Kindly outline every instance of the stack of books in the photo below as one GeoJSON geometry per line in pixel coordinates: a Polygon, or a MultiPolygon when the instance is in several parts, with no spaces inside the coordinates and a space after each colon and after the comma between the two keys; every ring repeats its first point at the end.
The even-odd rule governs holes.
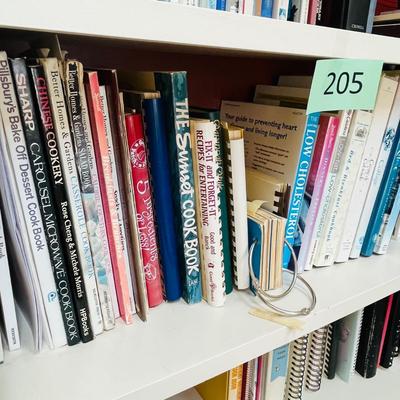
{"type": "Polygon", "coordinates": [[[257,16],[301,23],[331,27],[361,32],[366,32],[371,33],[377,4],[377,0],[238,0],[161,0],[180,4],[236,13],[257,16]]]}
{"type": "Polygon", "coordinates": [[[290,343],[235,368],[197,386],[197,391],[204,400],[236,400],[247,399],[274,400],[301,400],[304,390],[314,392],[319,391],[323,385],[324,380],[338,377],[348,383],[356,372],[364,378],[371,378],[375,376],[378,368],[391,368],[393,359],[399,355],[400,341],[400,291],[367,307],[297,339],[290,343]]]}

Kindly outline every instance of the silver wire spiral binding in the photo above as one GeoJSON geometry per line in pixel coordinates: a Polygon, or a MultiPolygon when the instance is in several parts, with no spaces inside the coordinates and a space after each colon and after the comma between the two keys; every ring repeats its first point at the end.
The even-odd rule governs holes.
{"type": "Polygon", "coordinates": [[[285,239],[285,243],[290,250],[294,261],[294,271],[287,269],[283,269],[283,271],[293,275],[292,280],[288,288],[281,293],[274,295],[269,294],[260,287],[259,280],[255,277],[252,260],[254,249],[258,241],[255,239],[251,245],[249,251],[248,260],[249,258],[249,268],[252,284],[257,295],[266,305],[277,313],[286,317],[303,316],[309,315],[315,307],[316,303],[316,296],[314,291],[308,282],[298,274],[298,265],[297,258],[292,246],[285,239]],[[276,306],[272,301],[280,299],[288,295],[296,285],[297,280],[301,281],[308,291],[311,298],[309,307],[305,307],[298,310],[290,310],[276,306]]]}
{"type": "Polygon", "coordinates": [[[307,352],[308,334],[297,339],[291,343],[290,348],[290,357],[288,367],[288,376],[286,381],[285,394],[284,400],[299,400],[302,398],[303,384],[306,364],[307,352]]]}
{"type": "Polygon", "coordinates": [[[306,370],[306,388],[311,391],[318,391],[320,388],[324,364],[324,360],[326,345],[327,336],[328,330],[328,326],[325,326],[314,331],[311,335],[309,352],[307,365],[306,370]]]}
{"type": "Polygon", "coordinates": [[[323,369],[326,376],[330,375],[329,374],[329,368],[331,356],[331,351],[333,336],[333,325],[332,323],[328,325],[325,354],[324,364],[324,368],[323,369]]]}

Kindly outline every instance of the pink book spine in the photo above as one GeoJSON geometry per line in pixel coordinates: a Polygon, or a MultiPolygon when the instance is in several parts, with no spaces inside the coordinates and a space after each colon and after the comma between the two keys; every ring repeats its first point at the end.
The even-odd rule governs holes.
{"type": "Polygon", "coordinates": [[[384,323],[381,339],[380,343],[379,354],[377,360],[377,365],[379,368],[382,353],[386,334],[389,320],[393,301],[393,295],[392,293],[389,297],[387,307],[384,323]]]}
{"type": "Polygon", "coordinates": [[[309,3],[308,21],[306,22],[309,24],[315,25],[316,23],[317,14],[318,10],[318,6],[319,0],[310,0],[309,3]]]}
{"type": "Polygon", "coordinates": [[[256,387],[255,400],[261,400],[261,395],[262,389],[261,391],[262,384],[261,386],[262,381],[262,377],[263,361],[263,356],[259,356],[257,360],[257,368],[256,387]]]}
{"type": "MultiPolygon", "coordinates": [[[[313,236],[316,221],[322,198],[324,189],[331,163],[340,120],[340,118],[332,116],[328,118],[325,132],[320,128],[317,141],[322,140],[323,144],[321,153],[318,157],[318,167],[315,180],[311,202],[306,219],[305,228],[298,260],[299,267],[299,271],[303,273],[306,263],[307,255],[310,250],[311,241],[313,236]]],[[[313,160],[317,157],[314,153],[313,160]]]]}
{"type": "Polygon", "coordinates": [[[85,84],[87,95],[94,147],[98,170],[98,176],[108,239],[111,259],[112,264],[120,314],[123,320],[127,323],[132,323],[132,312],[125,264],[122,252],[118,250],[116,240],[119,240],[119,225],[112,178],[111,164],[101,103],[98,77],[96,72],[89,72],[85,74],[85,84]]]}

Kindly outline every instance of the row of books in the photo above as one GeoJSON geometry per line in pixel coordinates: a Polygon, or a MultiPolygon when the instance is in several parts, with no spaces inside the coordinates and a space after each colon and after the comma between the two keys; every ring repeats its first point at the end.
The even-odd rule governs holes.
{"type": "Polygon", "coordinates": [[[367,32],[371,34],[375,12],[377,5],[377,0],[270,0],[168,0],[172,3],[175,3],[237,13],[291,21],[300,23],[325,26],[361,32],[367,32]]]}
{"type": "Polygon", "coordinates": [[[339,378],[349,383],[355,372],[365,378],[371,378],[375,376],[378,368],[388,369],[392,366],[394,358],[399,355],[400,345],[400,293],[397,292],[363,309],[353,313],[329,325],[316,330],[290,343],[235,368],[197,386],[197,391],[204,400],[301,400],[304,390],[314,392],[320,390],[325,379],[339,378]]]}
{"type": "Polygon", "coordinates": [[[48,50],[42,48],[33,59],[9,59],[3,51],[0,60],[0,98],[1,202],[0,248],[2,252],[0,289],[5,335],[10,350],[20,347],[14,303],[14,297],[31,327],[36,350],[40,349],[43,336],[52,347],[89,341],[102,332],[113,328],[118,317],[130,324],[135,311],[145,321],[149,308],[183,297],[189,305],[205,299],[212,306],[222,306],[234,286],[241,291],[250,287],[249,264],[264,290],[282,286],[282,268],[292,267],[294,261],[284,240],[297,251],[301,271],[365,255],[385,253],[393,234],[398,237],[396,226],[400,208],[399,174],[400,134],[400,94],[398,72],[385,72],[382,76],[374,111],[348,111],[306,115],[305,109],[313,77],[281,76],[277,86],[257,85],[253,103],[222,101],[221,111],[189,107],[186,72],[145,72],[104,70],[85,70],[79,61],[48,57],[48,50]]]}

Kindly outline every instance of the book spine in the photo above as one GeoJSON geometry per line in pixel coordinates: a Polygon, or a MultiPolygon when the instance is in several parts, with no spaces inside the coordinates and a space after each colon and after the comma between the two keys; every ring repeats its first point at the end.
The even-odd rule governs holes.
{"type": "Polygon", "coordinates": [[[262,0],[261,3],[261,16],[263,17],[272,18],[273,14],[273,0],[262,0]]]}
{"type": "Polygon", "coordinates": [[[217,179],[217,162],[216,164],[217,151],[218,131],[213,122],[207,121],[198,121],[194,120],[192,123],[192,128],[195,132],[196,138],[196,144],[197,172],[199,179],[199,185],[197,194],[200,198],[200,203],[201,239],[203,243],[204,255],[204,266],[206,270],[206,274],[207,301],[214,306],[223,306],[225,299],[225,289],[224,266],[222,244],[222,240],[221,211],[219,201],[219,189],[217,179]]]}
{"type": "Polygon", "coordinates": [[[309,24],[314,25],[316,24],[317,16],[318,12],[319,0],[310,0],[309,3],[309,8],[307,22],[309,24]]]}
{"type": "Polygon", "coordinates": [[[289,2],[288,0],[274,0],[273,5],[273,7],[272,18],[282,20],[287,20],[288,16],[288,12],[289,2]]]}
{"type": "MultiPolygon", "coordinates": [[[[285,238],[291,246],[294,242],[294,238],[297,233],[298,221],[303,201],[308,174],[312,159],[312,156],[318,128],[319,117],[319,113],[315,113],[308,115],[298,164],[296,174],[294,187],[292,189],[285,230],[285,238]]],[[[284,268],[288,268],[291,255],[289,248],[286,245],[284,249],[283,264],[284,268]]]]}
{"type": "Polygon", "coordinates": [[[268,400],[283,399],[285,390],[285,382],[288,370],[289,348],[288,344],[278,348],[274,350],[268,354],[268,366],[266,372],[266,391],[265,396],[262,400],[268,400]]]}
{"type": "Polygon", "coordinates": [[[107,274],[106,258],[101,243],[102,239],[99,235],[100,230],[98,229],[99,219],[94,188],[89,162],[89,148],[86,139],[90,132],[85,134],[85,129],[89,129],[88,125],[83,122],[83,100],[80,94],[84,91],[83,86],[83,74],[82,65],[75,61],[67,61],[65,68],[65,79],[66,97],[70,116],[71,126],[78,172],[80,180],[81,193],[83,206],[85,212],[86,222],[95,270],[96,279],[101,309],[103,318],[104,328],[107,330],[114,328],[114,315],[107,274]]]}
{"type": "MultiPolygon", "coordinates": [[[[380,83],[374,111],[373,112],[373,118],[371,128],[371,133],[368,138],[358,177],[357,187],[354,188],[355,193],[359,192],[359,198],[352,198],[355,204],[352,223],[358,227],[362,212],[364,208],[368,190],[370,186],[374,170],[377,164],[377,160],[383,137],[398,85],[398,81],[383,75],[380,83]]],[[[352,247],[350,253],[350,258],[358,258],[360,255],[360,247],[363,243],[354,243],[357,241],[353,239],[352,247]]],[[[363,236],[355,239],[364,240],[363,236]]]]}
{"type": "Polygon", "coordinates": [[[126,235],[127,231],[123,214],[121,193],[118,176],[116,158],[116,154],[110,120],[110,106],[107,101],[106,86],[100,86],[100,93],[101,107],[103,114],[104,123],[110,159],[110,163],[116,208],[117,208],[117,213],[119,225],[119,239],[116,241],[118,254],[120,254],[119,258],[123,259],[123,263],[125,267],[132,314],[135,308],[132,282],[130,270],[130,260],[127,245],[127,237],[126,235]]]}
{"type": "Polygon", "coordinates": [[[190,131],[186,71],[185,72],[161,73],[155,75],[156,85],[164,99],[166,123],[168,134],[170,157],[170,165],[173,169],[172,174],[172,180],[175,196],[176,207],[180,209],[176,223],[178,235],[178,239],[182,244],[183,254],[181,254],[181,262],[184,267],[184,277],[185,281],[183,294],[185,299],[188,303],[195,303],[201,301],[201,284],[199,240],[196,222],[196,197],[194,185],[192,150],[190,139],[190,131]]]}
{"type": "Polygon", "coordinates": [[[317,255],[314,261],[314,266],[328,266],[333,264],[346,215],[348,209],[351,209],[350,201],[355,192],[353,189],[357,181],[357,177],[369,132],[372,117],[372,113],[361,111],[356,111],[353,116],[353,120],[350,129],[349,139],[346,143],[346,148],[344,152],[342,162],[339,170],[337,183],[324,229],[317,255]]]}
{"type": "Polygon", "coordinates": [[[92,137],[94,145],[98,169],[98,173],[107,233],[117,295],[120,312],[120,314],[126,323],[132,323],[132,316],[131,303],[123,255],[118,249],[116,242],[119,240],[119,224],[115,198],[115,190],[113,185],[112,176],[111,163],[107,140],[103,114],[101,106],[100,91],[97,72],[89,72],[85,74],[85,85],[88,102],[92,131],[92,137]]]}
{"type": "Polygon", "coordinates": [[[232,243],[234,278],[236,287],[241,290],[249,287],[248,247],[247,217],[246,192],[245,160],[244,151],[244,142],[243,138],[236,140],[229,140],[229,131],[225,131],[225,152],[226,174],[229,185],[228,191],[229,195],[229,206],[231,225],[230,224],[232,243]]]}
{"type": "Polygon", "coordinates": [[[45,234],[51,262],[53,274],[57,289],[58,297],[60,304],[67,341],[70,346],[80,342],[79,330],[72,300],[72,296],[67,271],[67,265],[64,253],[60,232],[56,215],[56,207],[54,201],[51,184],[49,176],[50,175],[40,131],[34,100],[30,85],[30,80],[24,59],[16,59],[11,61],[20,109],[29,159],[33,175],[34,182],[39,202],[40,210],[44,224],[45,234]]]}
{"type": "Polygon", "coordinates": [[[0,211],[0,295],[4,333],[10,352],[20,348],[20,338],[14,302],[14,296],[12,287],[6,243],[4,233],[2,216],[0,211]]]}
{"type": "Polygon", "coordinates": [[[68,118],[59,69],[57,60],[53,58],[47,59],[40,59],[44,69],[54,123],[56,139],[59,147],[59,152],[67,197],[69,201],[71,217],[72,227],[75,233],[75,239],[77,246],[75,250],[79,259],[84,279],[83,284],[86,290],[89,313],[87,317],[90,321],[93,332],[96,335],[103,331],[103,324],[96,282],[95,274],[82,202],[78,176],[68,118]]]}
{"type": "MultiPolygon", "coordinates": [[[[311,265],[307,261],[310,257],[312,238],[315,237],[316,223],[327,181],[330,168],[332,163],[333,157],[339,125],[339,118],[332,117],[329,120],[327,127],[322,151],[319,160],[320,160],[316,174],[312,198],[306,219],[306,223],[301,246],[298,258],[299,271],[302,272],[307,269],[311,269],[311,265]]],[[[321,131],[318,136],[322,134],[321,131]]]]}
{"type": "Polygon", "coordinates": [[[0,110],[3,120],[4,127],[10,158],[13,166],[14,174],[28,232],[30,245],[33,255],[37,273],[39,279],[46,316],[43,316],[48,322],[49,345],[57,347],[61,346],[67,343],[56,286],[53,275],[49,251],[47,245],[44,226],[37,194],[35,190],[33,176],[29,161],[28,150],[23,131],[22,122],[18,109],[18,105],[11,74],[11,70],[5,52],[0,52],[0,76],[1,80],[0,93],[0,110]]]}
{"type": "Polygon", "coordinates": [[[292,13],[295,10],[293,22],[303,23],[307,23],[309,5],[309,1],[307,0],[292,0],[291,4],[292,10],[291,9],[292,13]]]}
{"type": "Polygon", "coordinates": [[[130,149],[132,174],[138,226],[139,233],[141,238],[140,243],[146,280],[147,291],[149,306],[154,307],[162,302],[162,294],[160,278],[160,266],[156,232],[150,183],[144,135],[141,117],[139,114],[134,115],[130,114],[126,116],[126,121],[128,145],[130,149]]]}
{"type": "Polygon", "coordinates": [[[242,9],[243,9],[242,13],[245,14],[250,15],[254,15],[255,1],[256,0],[243,0],[243,4],[242,9]]]}
{"type": "Polygon", "coordinates": [[[221,11],[225,11],[226,7],[226,0],[217,0],[216,9],[221,11]]]}
{"type": "Polygon", "coordinates": [[[243,365],[238,366],[233,368],[229,371],[228,392],[227,400],[241,400],[242,384],[243,365]]]}
{"type": "Polygon", "coordinates": [[[53,118],[51,113],[47,87],[44,72],[42,66],[35,66],[30,68],[37,103],[40,117],[42,136],[49,166],[49,176],[53,191],[55,206],[57,213],[57,218],[59,222],[61,237],[67,244],[64,248],[67,264],[67,274],[70,282],[73,300],[78,321],[81,338],[83,342],[91,341],[93,337],[88,317],[89,313],[85,288],[82,284],[83,277],[79,260],[76,253],[76,246],[75,235],[72,229],[72,223],[69,202],[67,198],[61,166],[58,147],[54,130],[53,118]]]}
{"type": "MultiPolygon", "coordinates": [[[[375,163],[375,166],[366,198],[361,214],[358,225],[354,224],[350,225],[349,223],[345,225],[341,242],[336,259],[337,263],[347,261],[352,251],[353,258],[361,251],[362,243],[364,239],[382,180],[396,134],[396,130],[399,123],[400,113],[400,90],[398,89],[389,118],[380,148],[379,154],[375,163]]],[[[371,130],[370,134],[375,135],[380,131],[371,130]]]]}
{"type": "MultiPolygon", "coordinates": [[[[81,96],[83,132],[87,150],[88,164],[91,176],[94,194],[94,204],[97,210],[98,222],[97,220],[96,234],[101,243],[102,250],[99,249],[99,243],[95,246],[98,250],[97,257],[101,258],[103,255],[102,261],[107,277],[108,287],[110,294],[112,304],[112,308],[114,313],[114,318],[118,318],[120,316],[114,278],[107,233],[101,194],[98,173],[91,128],[88,108],[84,86],[80,90],[81,96]]],[[[99,262],[95,257],[94,261],[95,263],[99,262]]],[[[79,83],[83,85],[83,81],[79,83]]]]}

